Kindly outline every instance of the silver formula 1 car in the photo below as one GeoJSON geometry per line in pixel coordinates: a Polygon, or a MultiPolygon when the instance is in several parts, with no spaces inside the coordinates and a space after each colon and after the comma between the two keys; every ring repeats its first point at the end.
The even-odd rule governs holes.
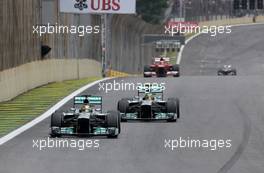
{"type": "Polygon", "coordinates": [[[120,100],[119,100],[118,104],[118,108],[117,108],[120,113],[121,117],[121,121],[134,120],[166,120],[169,122],[176,122],[180,117],[180,112],[179,99],[177,98],[170,98],[166,101],[163,100],[163,91],[162,89],[158,87],[149,86],[145,86],[138,89],[138,95],[133,98],[124,98],[120,100]]]}
{"type": "Polygon", "coordinates": [[[52,114],[51,119],[51,137],[61,137],[62,135],[93,136],[99,136],[118,137],[119,133],[121,132],[121,128],[120,124],[121,118],[119,112],[115,111],[102,112],[102,97],[98,96],[89,96],[83,95],[85,96],[78,96],[74,98],[74,106],[69,110],[65,112],[60,112],[58,111],[52,114]]]}

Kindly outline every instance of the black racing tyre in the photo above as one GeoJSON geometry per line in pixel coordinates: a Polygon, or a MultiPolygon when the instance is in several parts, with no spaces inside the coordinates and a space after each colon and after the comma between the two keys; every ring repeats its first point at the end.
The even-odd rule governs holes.
{"type": "Polygon", "coordinates": [[[52,114],[51,119],[51,127],[61,127],[62,126],[63,116],[61,113],[56,113],[56,112],[52,114]]]}
{"type": "Polygon", "coordinates": [[[79,8],[79,4],[75,3],[77,4],[74,4],[74,8],[79,8]]]}
{"type": "MultiPolygon", "coordinates": [[[[167,112],[170,113],[176,113],[177,115],[177,119],[181,118],[180,117],[180,106],[179,99],[177,98],[169,98],[167,102],[167,112]]],[[[175,119],[174,121],[176,121],[175,119]]]]}
{"type": "Polygon", "coordinates": [[[176,64],[172,66],[172,70],[175,71],[179,71],[179,66],[180,65],[176,64]]]}
{"type": "Polygon", "coordinates": [[[180,103],[179,99],[176,99],[177,113],[177,119],[181,118],[180,117],[180,103]]]}
{"type": "Polygon", "coordinates": [[[235,70],[236,69],[232,70],[232,75],[236,76],[237,75],[237,71],[235,70]]]}
{"type": "MultiPolygon", "coordinates": [[[[132,99],[130,98],[124,98],[118,101],[118,104],[117,108],[119,112],[124,113],[128,113],[129,109],[128,111],[129,107],[129,105],[128,101],[132,99]]],[[[127,122],[127,120],[126,119],[122,119],[122,118],[120,115],[121,122],[127,122]]]]}
{"type": "Polygon", "coordinates": [[[144,68],[144,77],[151,77],[151,75],[146,75],[145,72],[152,72],[151,67],[149,65],[145,65],[144,68]]]}
{"type": "Polygon", "coordinates": [[[179,77],[180,75],[180,68],[178,64],[176,64],[172,66],[172,71],[176,71],[179,72],[175,75],[173,76],[175,77],[179,77]]]}
{"type": "Polygon", "coordinates": [[[119,131],[119,135],[121,132],[121,128],[122,130],[121,125],[121,116],[119,112],[118,114],[118,119],[119,131]]]}
{"type": "MultiPolygon", "coordinates": [[[[116,111],[108,111],[109,116],[108,114],[107,119],[107,127],[114,127],[118,129],[119,131],[119,135],[121,131],[121,121],[120,114],[116,111]]],[[[116,135],[111,135],[108,137],[112,137],[116,138],[118,135],[118,134],[116,135]]]]}
{"type": "Polygon", "coordinates": [[[127,119],[123,119],[121,116],[121,122],[127,122],[127,119]]]}
{"type": "Polygon", "coordinates": [[[118,101],[118,106],[117,107],[118,111],[122,113],[126,113],[128,110],[129,106],[129,102],[127,101],[130,99],[122,99],[118,101]]]}
{"type": "Polygon", "coordinates": [[[144,68],[144,72],[151,72],[151,67],[149,65],[145,65],[144,68]]]}
{"type": "MultiPolygon", "coordinates": [[[[63,121],[63,115],[60,113],[56,113],[56,112],[52,114],[51,119],[51,128],[54,127],[60,127],[58,128],[62,127],[63,121]]],[[[61,135],[52,131],[51,132],[51,137],[60,137],[61,135]]]]}

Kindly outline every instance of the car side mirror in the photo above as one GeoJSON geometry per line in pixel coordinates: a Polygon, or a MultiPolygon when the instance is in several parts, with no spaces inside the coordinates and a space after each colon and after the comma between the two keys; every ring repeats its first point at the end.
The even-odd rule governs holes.
{"type": "Polygon", "coordinates": [[[157,101],[158,100],[161,100],[163,98],[160,96],[156,96],[157,101]]]}
{"type": "Polygon", "coordinates": [[[102,109],[99,108],[95,109],[97,112],[100,112],[101,110],[102,109]]]}
{"type": "Polygon", "coordinates": [[[139,96],[135,96],[134,98],[139,100],[141,98],[139,96]]]}

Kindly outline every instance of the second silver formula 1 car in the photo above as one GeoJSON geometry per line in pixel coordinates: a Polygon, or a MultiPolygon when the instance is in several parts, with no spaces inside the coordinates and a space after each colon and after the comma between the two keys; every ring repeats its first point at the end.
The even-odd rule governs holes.
{"type": "Polygon", "coordinates": [[[121,121],[134,120],[166,120],[169,122],[176,122],[180,117],[180,106],[179,99],[177,98],[170,98],[166,101],[163,100],[163,90],[160,89],[162,88],[156,87],[152,87],[145,86],[138,89],[138,95],[133,98],[124,98],[118,101],[118,109],[120,113],[121,117],[121,121]]]}

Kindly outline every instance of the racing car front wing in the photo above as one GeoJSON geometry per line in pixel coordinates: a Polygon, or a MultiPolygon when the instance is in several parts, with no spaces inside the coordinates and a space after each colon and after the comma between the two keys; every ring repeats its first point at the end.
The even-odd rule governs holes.
{"type": "MultiPolygon", "coordinates": [[[[179,72],[177,71],[169,71],[165,74],[168,76],[174,76],[179,74],[179,72]]],[[[144,75],[147,76],[157,76],[156,72],[144,72],[144,75]]]]}
{"type": "Polygon", "coordinates": [[[55,134],[63,136],[76,136],[80,135],[87,136],[117,136],[119,133],[119,129],[114,127],[103,128],[101,127],[94,127],[92,131],[94,132],[92,133],[76,133],[74,127],[51,127],[51,130],[53,134],[55,134]]]}
{"type": "Polygon", "coordinates": [[[129,120],[153,120],[151,121],[160,120],[176,120],[177,118],[177,114],[175,113],[155,113],[153,117],[152,116],[148,118],[143,118],[139,117],[139,114],[137,113],[120,113],[121,115],[121,120],[126,120],[124,121],[129,120]]]}

